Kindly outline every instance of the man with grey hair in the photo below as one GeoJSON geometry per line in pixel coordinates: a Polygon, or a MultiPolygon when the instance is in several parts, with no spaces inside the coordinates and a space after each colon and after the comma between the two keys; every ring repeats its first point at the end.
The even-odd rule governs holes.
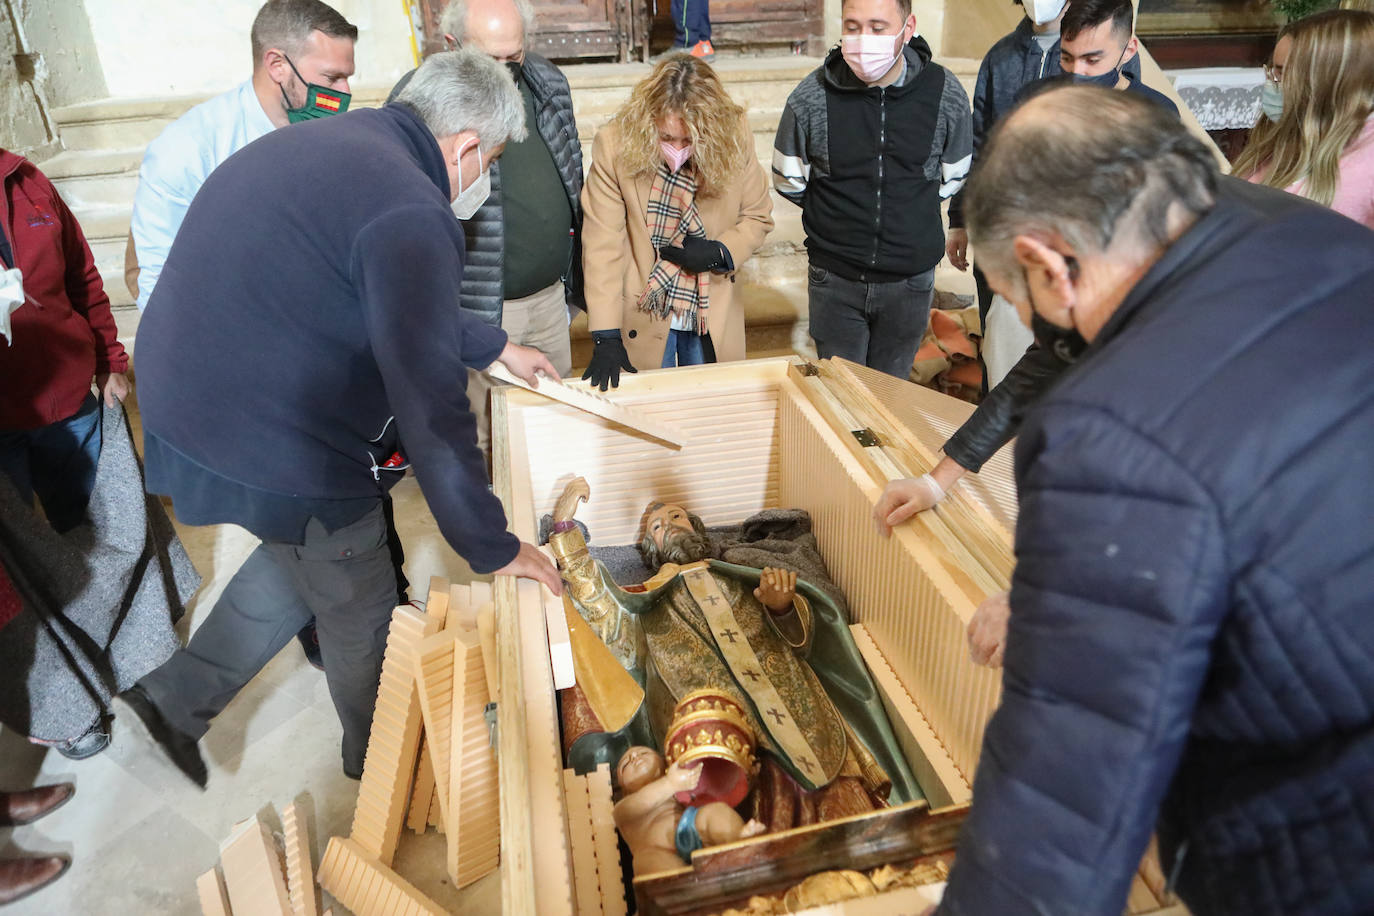
{"type": "MultiPolygon", "coordinates": [[[[561,374],[570,371],[569,305],[582,308],[582,262],[578,238],[581,226],[582,157],[569,85],[562,72],[545,58],[526,49],[535,18],[527,0],[453,0],[445,10],[441,24],[447,43],[481,51],[510,69],[520,93],[529,134],[525,140],[509,143],[500,161],[491,168],[491,195],[475,213],[461,214],[470,258],[464,277],[461,306],[508,333],[513,341],[544,351],[561,374]]],[[[479,445],[489,451],[488,401],[491,379],[481,373],[470,373],[467,392],[478,420],[479,445]]],[[[401,95],[410,79],[407,74],[393,90],[392,99],[401,95]]]]}
{"type": "Polygon", "coordinates": [[[466,250],[451,204],[480,205],[484,176],[506,143],[524,136],[519,96],[506,70],[478,52],[458,51],[429,58],[398,103],[270,133],[223,164],[203,185],[179,233],[139,329],[139,351],[148,489],[172,497],[180,521],[193,525],[237,523],[262,539],[183,650],[123,695],[156,740],[188,777],[203,785],[208,776],[196,745],[213,718],[313,613],[330,692],[343,727],[343,769],[360,777],[396,586],[381,502],[409,458],[442,534],[475,571],[537,578],[559,592],[559,575],[542,553],[508,533],[505,513],[489,486],[467,401],[452,379],[498,361],[531,383],[557,372],[545,357],[453,306],[461,284],[466,250]]]}
{"type": "Polygon", "coordinates": [[[500,3],[489,0],[451,0],[441,16],[440,27],[446,44],[452,49],[476,43],[478,48],[501,63],[522,63],[525,59],[528,47],[528,37],[535,24],[535,12],[528,0],[504,0],[500,3]]]}
{"type": "Polygon", "coordinates": [[[939,913],[1120,914],[1150,835],[1157,827],[1164,869],[1192,912],[1214,914],[1367,913],[1374,891],[1374,620],[1369,587],[1374,580],[1374,491],[1365,457],[1374,453],[1374,369],[1368,331],[1374,292],[1374,233],[1300,198],[1219,176],[1211,152],[1166,110],[1131,93],[1077,86],[1049,91],[1016,109],[997,130],[970,183],[967,217],[990,283],[1069,366],[1024,422],[1016,449],[1019,514],[1000,706],[988,726],[973,788],[974,800],[939,913]],[[1320,364],[1326,385],[1301,385],[1282,369],[1320,364]]]}

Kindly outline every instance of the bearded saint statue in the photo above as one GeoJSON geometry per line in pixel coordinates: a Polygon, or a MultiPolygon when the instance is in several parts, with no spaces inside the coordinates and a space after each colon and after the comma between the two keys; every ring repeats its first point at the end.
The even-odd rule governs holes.
{"type": "Polygon", "coordinates": [[[783,570],[740,567],[711,558],[711,544],[701,520],[681,506],[652,502],[643,513],[641,550],[646,566],[658,573],[640,586],[619,587],[604,566],[590,555],[584,537],[572,517],[577,504],[590,496],[586,482],[579,477],[567,486],[555,512],[551,544],[577,610],[644,691],[644,701],[631,723],[617,733],[579,737],[581,765],[615,760],[631,744],[647,744],[661,751],[677,704],[703,689],[727,696],[741,707],[758,741],[759,770],[750,812],[772,831],[923,798],[888,723],[879,695],[839,609],[823,592],[783,570]]]}

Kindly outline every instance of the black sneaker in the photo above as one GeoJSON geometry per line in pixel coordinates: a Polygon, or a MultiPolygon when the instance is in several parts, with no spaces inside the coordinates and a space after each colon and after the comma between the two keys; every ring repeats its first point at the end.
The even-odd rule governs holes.
{"type": "Polygon", "coordinates": [[[317,670],[324,671],[324,666],[318,638],[316,623],[313,619],[297,633],[297,638],[300,643],[307,660],[317,670]]]}
{"type": "Polygon", "coordinates": [[[144,689],[137,683],[119,696],[136,714],[147,730],[149,735],[176,767],[203,790],[208,782],[207,769],[199,751],[197,740],[175,729],[168,723],[144,689]]]}
{"type": "Polygon", "coordinates": [[[110,734],[105,730],[103,720],[96,723],[80,737],[53,746],[63,756],[72,760],[83,760],[94,756],[107,748],[110,742],[110,734]]]}

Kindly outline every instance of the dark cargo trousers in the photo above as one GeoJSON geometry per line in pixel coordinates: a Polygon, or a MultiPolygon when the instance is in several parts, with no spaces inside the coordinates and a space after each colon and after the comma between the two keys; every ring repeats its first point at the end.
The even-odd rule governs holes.
{"type": "Polygon", "coordinates": [[[343,729],[342,755],[344,772],[355,777],[361,774],[375,703],[389,622],[397,597],[397,580],[389,549],[381,500],[363,518],[331,533],[316,519],[309,520],[303,545],[262,542],[232,578],[217,603],[186,646],[140,682],[171,727],[198,739],[207,732],[210,722],[294,635],[314,616],[329,690],[343,729]]]}

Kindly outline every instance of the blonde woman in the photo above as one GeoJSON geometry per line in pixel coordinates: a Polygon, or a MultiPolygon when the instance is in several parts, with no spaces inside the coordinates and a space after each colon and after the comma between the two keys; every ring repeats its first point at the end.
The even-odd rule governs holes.
{"type": "Polygon", "coordinates": [[[1235,174],[1253,182],[1287,190],[1329,207],[1374,229],[1374,14],[1350,10],[1331,10],[1290,23],[1280,34],[1267,75],[1265,113],[1235,166],[1235,174]]]}
{"type": "Polygon", "coordinates": [[[760,246],[773,225],[768,177],[758,162],[743,109],[732,100],[710,66],[684,53],[665,58],[633,91],[627,103],[595,137],[591,165],[582,194],[585,292],[595,351],[584,376],[602,389],[618,385],[621,371],[744,359],[744,311],[734,299],[733,274],[760,246]]]}

